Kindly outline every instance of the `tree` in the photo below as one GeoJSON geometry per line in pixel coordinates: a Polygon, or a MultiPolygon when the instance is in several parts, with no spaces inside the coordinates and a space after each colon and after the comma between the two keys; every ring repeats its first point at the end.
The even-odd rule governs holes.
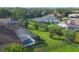
{"type": "Polygon", "coordinates": [[[48,26],[47,26],[43,29],[46,31],[48,31],[48,26]]]}
{"type": "Polygon", "coordinates": [[[63,35],[62,28],[61,28],[58,26],[54,24],[54,25],[49,26],[49,30],[50,30],[56,35],[60,35],[58,36],[63,35]]]}
{"type": "Polygon", "coordinates": [[[39,29],[39,25],[38,22],[35,22],[34,26],[37,31],[39,29]]]}
{"type": "Polygon", "coordinates": [[[17,20],[19,24],[19,25],[24,26],[24,24],[23,24],[25,20],[21,18],[18,20],[17,20]]]}
{"type": "Polygon", "coordinates": [[[55,35],[51,29],[50,28],[49,33],[50,38],[53,38],[54,34],[55,35]]]}
{"type": "Polygon", "coordinates": [[[54,38],[52,37],[57,35],[58,36],[62,36],[63,34],[63,29],[58,26],[54,24],[55,25],[52,25],[48,26],[50,37],[50,38],[54,38]]]}
{"type": "Polygon", "coordinates": [[[2,8],[0,8],[0,18],[10,17],[12,14],[11,12],[6,9],[2,8]]]}
{"type": "Polygon", "coordinates": [[[14,44],[16,43],[12,44],[11,44],[2,49],[2,51],[11,52],[22,52],[27,51],[27,48],[24,47],[18,44],[14,44]]]}
{"type": "Polygon", "coordinates": [[[12,16],[11,17],[15,19],[21,19],[19,18],[24,19],[25,19],[25,11],[27,10],[20,8],[15,8],[11,9],[12,16]]]}
{"type": "Polygon", "coordinates": [[[67,30],[67,28],[64,32],[64,35],[65,39],[67,42],[71,42],[72,41],[73,42],[76,36],[75,37],[76,33],[76,32],[71,30],[67,30]]]}
{"type": "Polygon", "coordinates": [[[46,23],[39,23],[39,28],[45,29],[44,30],[44,31],[48,31],[48,24],[46,23]]]}
{"type": "Polygon", "coordinates": [[[28,28],[29,22],[28,20],[27,20],[23,22],[24,27],[27,28],[28,28]]]}
{"type": "MultiPolygon", "coordinates": [[[[68,14],[72,13],[73,8],[55,8],[54,10],[59,13],[66,17],[68,16],[68,14]]],[[[75,9],[75,8],[74,7],[74,9],[75,9]]]]}

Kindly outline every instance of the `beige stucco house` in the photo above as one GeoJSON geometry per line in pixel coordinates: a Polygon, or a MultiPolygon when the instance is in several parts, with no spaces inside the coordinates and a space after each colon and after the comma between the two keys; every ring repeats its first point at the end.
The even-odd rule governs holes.
{"type": "Polygon", "coordinates": [[[58,24],[59,26],[63,28],[67,28],[72,29],[79,30],[79,14],[69,14],[68,17],[68,19],[58,24]]]}

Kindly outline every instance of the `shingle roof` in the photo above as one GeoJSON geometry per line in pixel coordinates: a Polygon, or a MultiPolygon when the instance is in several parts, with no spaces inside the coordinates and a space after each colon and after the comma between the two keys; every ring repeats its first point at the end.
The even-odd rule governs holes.
{"type": "Polygon", "coordinates": [[[0,44],[6,44],[14,42],[16,43],[20,43],[20,41],[16,34],[15,33],[15,32],[9,29],[4,26],[0,26],[0,44]]]}
{"type": "Polygon", "coordinates": [[[36,18],[34,18],[35,21],[40,22],[59,22],[59,18],[58,20],[55,16],[51,15],[47,15],[42,17],[36,18]]]}

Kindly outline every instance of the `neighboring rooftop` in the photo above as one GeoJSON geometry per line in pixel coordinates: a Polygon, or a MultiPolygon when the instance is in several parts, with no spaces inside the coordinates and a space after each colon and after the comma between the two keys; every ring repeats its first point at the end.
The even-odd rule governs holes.
{"type": "Polygon", "coordinates": [[[12,24],[16,24],[18,22],[16,20],[9,18],[0,18],[0,25],[5,25],[12,24]]]}
{"type": "Polygon", "coordinates": [[[68,15],[69,19],[62,21],[64,22],[59,23],[59,26],[72,29],[76,29],[79,30],[79,14],[70,14],[68,15]]]}
{"type": "Polygon", "coordinates": [[[9,29],[4,26],[0,26],[0,44],[6,44],[15,42],[16,43],[20,43],[20,41],[16,34],[14,33],[15,32],[9,29]]]}
{"type": "Polygon", "coordinates": [[[24,47],[29,46],[30,46],[36,43],[36,41],[37,41],[39,40],[35,37],[37,36],[35,36],[30,32],[27,30],[25,29],[27,28],[22,27],[17,24],[17,21],[14,20],[9,18],[3,18],[1,19],[0,20],[0,44],[10,43],[15,42],[16,44],[18,40],[19,42],[20,43],[24,45],[22,46],[26,46],[24,47]]]}
{"type": "Polygon", "coordinates": [[[35,18],[34,19],[35,21],[40,22],[51,22],[58,23],[59,22],[59,18],[58,20],[54,15],[46,15],[46,16],[35,18]]]}

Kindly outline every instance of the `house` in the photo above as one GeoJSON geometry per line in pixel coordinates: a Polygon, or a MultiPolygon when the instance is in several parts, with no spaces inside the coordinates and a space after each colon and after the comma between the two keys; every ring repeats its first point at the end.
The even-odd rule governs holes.
{"type": "Polygon", "coordinates": [[[32,19],[38,22],[42,22],[47,23],[45,22],[55,23],[59,23],[60,22],[59,19],[58,19],[53,15],[45,15],[45,16],[32,19]]]}
{"type": "Polygon", "coordinates": [[[59,26],[63,28],[63,27],[66,28],[77,30],[79,30],[79,14],[69,14],[68,17],[70,19],[63,21],[63,24],[62,22],[58,24],[59,26]],[[65,26],[64,27],[64,25],[65,25],[65,26]]]}
{"type": "Polygon", "coordinates": [[[34,43],[35,45],[35,41],[32,37],[32,34],[24,28],[23,27],[19,27],[19,28],[15,30],[16,35],[18,36],[21,42],[24,47],[33,45],[34,43]]]}
{"type": "Polygon", "coordinates": [[[63,22],[59,23],[58,26],[60,26],[60,27],[68,29],[68,24],[67,24],[63,22]]]}
{"type": "Polygon", "coordinates": [[[10,43],[15,42],[15,43],[18,42],[18,43],[23,45],[24,47],[29,46],[30,46],[36,43],[36,39],[38,38],[34,39],[36,38],[32,38],[35,36],[31,34],[33,33],[31,33],[23,27],[19,26],[17,23],[17,21],[10,18],[0,18],[0,44],[10,43]],[[16,25],[15,26],[15,24],[16,24],[16,25]],[[7,26],[6,27],[6,25],[7,25],[7,26]],[[8,26],[9,25],[11,26],[8,26]]]}
{"type": "Polygon", "coordinates": [[[0,18],[0,25],[4,25],[13,24],[17,24],[17,21],[13,19],[9,18],[0,18]]]}
{"type": "Polygon", "coordinates": [[[0,27],[0,42],[1,46],[6,45],[10,43],[13,43],[22,44],[24,47],[34,45],[32,44],[36,44],[37,41],[35,40],[39,40],[37,38],[36,39],[34,35],[31,35],[33,34],[24,28],[19,26],[17,27],[16,25],[16,29],[14,28],[15,29],[11,29],[3,25],[1,26],[0,27]]]}
{"type": "Polygon", "coordinates": [[[13,30],[10,29],[3,25],[1,26],[0,27],[0,47],[6,45],[10,43],[15,43],[20,44],[21,42],[13,30]]]}
{"type": "Polygon", "coordinates": [[[68,15],[69,19],[73,20],[79,18],[79,14],[70,14],[68,15]]]}

